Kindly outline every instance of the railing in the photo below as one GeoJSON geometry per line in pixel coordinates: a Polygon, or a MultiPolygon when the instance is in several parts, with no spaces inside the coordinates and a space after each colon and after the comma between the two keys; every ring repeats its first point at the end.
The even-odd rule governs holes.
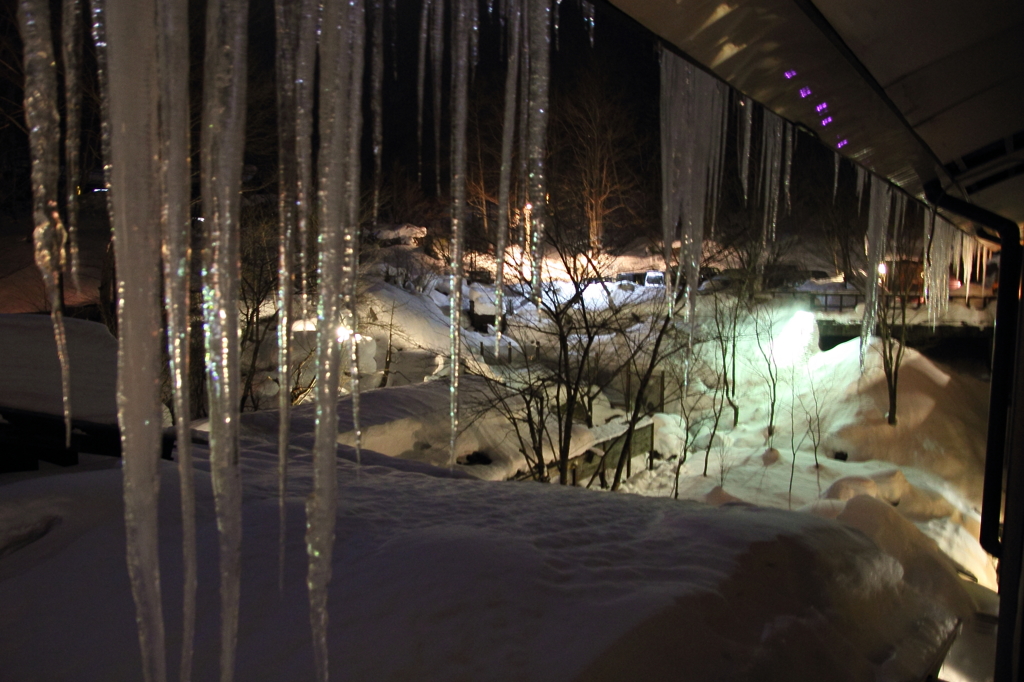
{"type": "MultiPolygon", "coordinates": [[[[826,291],[818,292],[796,291],[765,291],[764,293],[776,298],[784,298],[807,301],[810,311],[817,312],[842,312],[853,309],[858,305],[864,303],[866,298],[864,294],[857,292],[838,292],[826,291]]],[[[966,297],[949,296],[950,305],[959,304],[977,310],[982,310],[998,298],[994,295],[973,296],[966,297]]],[[[916,310],[926,304],[922,295],[913,294],[908,297],[908,308],[916,310]]],[[[885,295],[882,300],[891,308],[897,307],[901,297],[885,295]]]]}

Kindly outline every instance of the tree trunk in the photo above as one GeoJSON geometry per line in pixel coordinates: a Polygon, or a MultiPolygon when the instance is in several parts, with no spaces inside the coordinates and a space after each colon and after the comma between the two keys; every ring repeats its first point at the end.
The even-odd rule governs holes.
{"type": "Polygon", "coordinates": [[[889,405],[887,417],[887,423],[890,425],[896,425],[897,421],[896,411],[897,407],[897,394],[895,382],[890,381],[888,387],[889,405]]]}

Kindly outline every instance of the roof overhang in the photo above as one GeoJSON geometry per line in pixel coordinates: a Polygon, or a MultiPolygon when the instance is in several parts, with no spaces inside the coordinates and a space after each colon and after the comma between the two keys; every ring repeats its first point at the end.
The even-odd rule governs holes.
{"type": "Polygon", "coordinates": [[[1024,49],[1024,4],[1016,0],[862,0],[856,3],[824,0],[610,0],[617,7],[737,89],[786,118],[814,132],[823,143],[920,198],[925,184],[937,180],[946,191],[1018,223],[1024,223],[1024,49]]]}

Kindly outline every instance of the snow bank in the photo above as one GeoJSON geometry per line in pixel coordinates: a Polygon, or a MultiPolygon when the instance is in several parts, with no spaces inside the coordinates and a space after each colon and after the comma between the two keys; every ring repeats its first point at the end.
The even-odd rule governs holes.
{"type": "MultiPolygon", "coordinates": [[[[365,324],[366,332],[378,339],[378,346],[383,339],[385,347],[388,334],[392,333],[394,343],[400,347],[427,350],[439,355],[448,355],[450,345],[448,312],[441,307],[448,307],[449,298],[433,289],[423,294],[412,293],[383,282],[375,282],[365,291],[366,301],[362,319],[365,324]]],[[[488,337],[472,331],[463,329],[463,341],[468,348],[477,348],[482,341],[488,337]]],[[[464,297],[467,307],[469,299],[468,295],[464,297]]]]}
{"type": "Polygon", "coordinates": [[[958,488],[971,503],[980,509],[988,406],[988,387],[984,382],[944,370],[913,349],[907,347],[899,375],[897,411],[898,423],[894,426],[887,424],[888,394],[881,362],[879,340],[873,339],[867,353],[863,375],[857,364],[858,344],[856,339],[813,357],[809,365],[813,376],[822,383],[830,379],[843,389],[832,411],[829,433],[825,443],[828,450],[847,452],[852,460],[876,459],[930,471],[958,488]]]}
{"type": "MultiPolygon", "coordinates": [[[[60,368],[51,320],[48,315],[0,314],[0,406],[63,417],[63,410],[60,368]]],[[[103,324],[65,317],[71,379],[72,419],[113,425],[117,420],[116,393],[118,343],[103,324]]]]}
{"type": "MultiPolygon", "coordinates": [[[[380,466],[355,466],[339,460],[340,497],[329,632],[333,679],[453,680],[677,679],[683,670],[687,679],[899,679],[923,677],[963,610],[963,596],[947,566],[911,545],[894,557],[860,533],[812,515],[742,506],[715,509],[695,504],[527,484],[457,481],[380,466]]],[[[18,680],[105,680],[137,678],[140,667],[134,611],[125,569],[120,473],[115,469],[26,479],[3,486],[0,516],[6,524],[28,525],[52,516],[62,519],[43,536],[0,560],[0,653],[5,675],[18,680]]],[[[277,504],[273,498],[273,448],[247,439],[241,452],[245,486],[242,593],[237,679],[307,679],[312,676],[301,496],[311,489],[307,434],[299,434],[293,464],[283,593],[277,591],[277,504]]],[[[195,678],[215,678],[218,661],[217,536],[208,474],[198,473],[200,563],[195,678]]],[[[170,679],[176,679],[181,596],[180,525],[174,464],[161,466],[160,537],[170,679]]]]}
{"type": "MultiPolygon", "coordinates": [[[[779,346],[775,356],[778,380],[774,435],[768,436],[768,398],[765,366],[750,319],[741,322],[738,339],[737,396],[741,422],[734,428],[727,408],[713,440],[708,432],[706,401],[691,406],[689,425],[677,414],[655,416],[655,449],[670,461],[655,462],[654,468],[634,476],[624,486],[627,491],[656,496],[673,496],[678,476],[678,497],[717,504],[729,500],[807,511],[833,518],[842,514],[846,501],[862,494],[887,502],[910,524],[914,524],[964,571],[992,590],[998,583],[992,560],[977,543],[987,419],[987,384],[945,369],[908,347],[900,373],[896,427],[887,424],[888,396],[877,338],[871,342],[862,374],[858,339],[823,352],[817,350],[813,330],[795,334],[800,311],[777,302],[770,305],[771,342],[779,346]],[[691,446],[684,463],[678,462],[687,437],[691,446]],[[815,456],[813,431],[818,431],[819,445],[815,456]],[[843,452],[848,461],[832,458],[843,452]]],[[[697,394],[711,391],[696,379],[697,394]]],[[[710,342],[697,353],[705,360],[710,342]]]]}

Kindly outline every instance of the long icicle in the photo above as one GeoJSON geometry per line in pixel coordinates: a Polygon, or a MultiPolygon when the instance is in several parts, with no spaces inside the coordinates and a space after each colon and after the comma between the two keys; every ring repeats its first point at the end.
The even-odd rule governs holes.
{"type": "MultiPolygon", "coordinates": [[[[678,142],[680,122],[676,115],[683,105],[685,84],[681,79],[679,62],[663,46],[660,51],[660,115],[661,167],[661,208],[663,256],[667,271],[671,273],[672,253],[678,233],[681,198],[678,193],[682,183],[679,177],[681,165],[678,160],[682,149],[678,142]]],[[[668,284],[670,290],[675,292],[681,284],[681,270],[684,257],[683,248],[681,243],[677,267],[678,272],[668,284]]],[[[676,295],[668,295],[667,300],[667,314],[673,315],[676,295]]]]}
{"type": "Polygon", "coordinates": [[[349,81],[348,108],[346,114],[346,132],[348,146],[344,157],[347,161],[344,178],[344,247],[342,304],[347,326],[352,332],[349,347],[349,362],[351,413],[353,423],[354,443],[357,465],[361,465],[361,428],[360,424],[358,323],[357,294],[359,262],[360,146],[362,123],[362,92],[364,61],[364,34],[365,8],[360,0],[350,0],[351,10],[351,61],[349,81]]]}
{"type": "Polygon", "coordinates": [[[422,186],[423,178],[423,112],[425,88],[426,61],[430,22],[431,0],[422,0],[418,39],[417,84],[417,180],[422,186]]]}
{"type": "Polygon", "coordinates": [[[786,122],[780,117],[766,109],[763,112],[761,162],[759,180],[763,196],[762,201],[763,217],[762,240],[761,249],[758,260],[758,274],[763,273],[763,269],[769,255],[769,247],[775,243],[781,179],[782,158],[784,154],[783,132],[786,122]]]}
{"type": "Polygon", "coordinates": [[[372,223],[375,228],[379,219],[381,180],[381,169],[383,145],[383,107],[382,92],[384,73],[384,7],[383,0],[373,0],[373,14],[371,56],[371,98],[373,174],[372,223]]]}
{"type": "Polygon", "coordinates": [[[838,152],[834,152],[834,167],[833,190],[833,205],[835,202],[838,188],[841,160],[841,156],[838,152]]]}
{"type": "Polygon", "coordinates": [[[495,355],[499,354],[504,314],[504,268],[510,223],[509,218],[510,193],[512,174],[512,152],[516,122],[516,111],[519,70],[519,57],[522,19],[521,0],[509,0],[507,14],[508,50],[502,135],[501,166],[500,170],[497,227],[495,294],[495,355]]]}
{"type": "Polygon", "coordinates": [[[342,323],[339,304],[342,261],[340,244],[341,218],[341,169],[344,144],[342,131],[344,123],[342,111],[347,90],[344,86],[342,58],[345,42],[345,13],[342,0],[326,0],[323,4],[323,28],[320,41],[320,149],[318,157],[318,206],[320,219],[318,280],[316,416],[313,458],[314,477],[313,492],[306,505],[307,520],[306,537],[311,627],[316,679],[325,682],[329,676],[327,640],[327,587],[330,579],[337,501],[337,410],[339,375],[341,371],[338,340],[342,323]]]}
{"type": "Polygon", "coordinates": [[[158,39],[156,27],[157,10],[153,0],[142,0],[135,4],[112,2],[104,9],[108,44],[110,129],[118,132],[110,138],[110,178],[119,298],[118,313],[118,415],[122,444],[127,562],[135,603],[144,679],[149,682],[166,680],[166,662],[160,579],[158,523],[162,407],[159,400],[162,368],[161,315],[161,246],[160,155],[158,39]]]}
{"type": "Polygon", "coordinates": [[[158,43],[157,47],[160,76],[160,177],[164,304],[167,320],[167,338],[175,421],[182,524],[183,590],[183,615],[180,681],[185,682],[191,679],[195,633],[197,581],[195,483],[191,449],[189,376],[191,255],[189,250],[191,237],[189,208],[191,196],[188,71],[189,67],[188,6],[186,0],[157,0],[158,43]]]}
{"type": "Polygon", "coordinates": [[[795,137],[796,131],[793,125],[788,121],[784,122],[785,134],[785,140],[783,174],[782,182],[785,199],[787,214],[792,213],[791,188],[791,181],[793,157],[795,146],[795,137]]]}
{"type": "Polygon", "coordinates": [[[344,310],[347,278],[351,276],[351,259],[346,239],[352,235],[349,200],[353,191],[358,195],[358,174],[353,173],[352,150],[359,136],[359,126],[351,113],[360,104],[349,101],[362,76],[362,47],[356,49],[357,35],[363,31],[363,9],[361,3],[329,0],[323,4],[323,27],[320,46],[320,141],[318,184],[320,225],[319,244],[319,296],[317,320],[317,351],[316,419],[313,458],[314,479],[312,495],[307,502],[307,528],[306,535],[310,613],[316,679],[325,682],[329,676],[327,636],[328,614],[327,605],[332,563],[338,493],[337,470],[337,448],[339,379],[344,370],[339,337],[347,330],[354,343],[354,329],[345,327],[344,310]]]}
{"type": "Polygon", "coordinates": [[[970,304],[970,288],[975,269],[975,262],[977,255],[977,248],[978,244],[974,237],[964,232],[961,237],[962,241],[961,251],[962,255],[963,279],[963,285],[965,289],[965,303],[969,308],[970,304]]]}
{"type": "Polygon", "coordinates": [[[430,42],[433,89],[435,183],[437,196],[441,197],[441,123],[442,101],[442,77],[444,45],[444,10],[445,0],[431,0],[432,21],[430,42]]]}
{"type": "Polygon", "coordinates": [[[752,98],[744,97],[740,100],[741,130],[740,163],[740,179],[743,190],[744,202],[748,202],[749,190],[749,173],[753,122],[754,104],[752,98]]]}
{"type": "Polygon", "coordinates": [[[202,195],[207,240],[203,253],[204,285],[204,316],[208,365],[207,387],[209,398],[211,468],[220,541],[221,639],[221,682],[232,681],[237,642],[241,551],[241,483],[239,461],[239,346],[238,333],[239,215],[245,112],[248,3],[244,0],[210,0],[207,11],[202,128],[202,195]]]}
{"type": "Polygon", "coordinates": [[[65,429],[65,446],[70,448],[72,425],[69,360],[63,318],[63,279],[66,233],[58,209],[59,152],[60,134],[55,60],[50,26],[49,5],[46,0],[20,0],[18,7],[19,26],[24,48],[24,103],[31,155],[31,181],[33,193],[34,247],[35,263],[42,277],[49,304],[60,369],[65,429]]]}
{"type": "Polygon", "coordinates": [[[310,243],[311,197],[313,191],[312,152],[314,90],[314,80],[317,48],[320,32],[320,0],[299,0],[301,6],[298,30],[296,64],[295,68],[297,185],[296,189],[298,272],[298,286],[301,298],[301,315],[307,318],[309,311],[307,278],[311,262],[310,243]]]}
{"type": "Polygon", "coordinates": [[[547,221],[547,187],[545,173],[545,164],[549,94],[551,26],[551,0],[532,0],[528,14],[529,30],[528,50],[530,55],[529,74],[529,109],[526,133],[528,140],[528,191],[531,215],[532,294],[535,301],[540,301],[543,264],[544,233],[547,221]]]}
{"type": "Polygon", "coordinates": [[[450,273],[450,368],[450,425],[449,466],[454,466],[457,453],[456,446],[459,423],[459,407],[458,402],[461,347],[461,316],[463,268],[462,261],[465,222],[467,152],[466,147],[466,133],[468,114],[469,41],[470,19],[468,12],[468,4],[476,0],[451,0],[452,18],[452,111],[451,115],[452,127],[451,180],[452,208],[451,223],[452,227],[450,273]]]}
{"type": "Polygon", "coordinates": [[[594,48],[594,37],[596,21],[596,12],[595,5],[587,0],[580,0],[580,8],[584,24],[588,32],[590,47],[594,48]]]}
{"type": "Polygon", "coordinates": [[[524,255],[529,251],[527,240],[529,227],[524,219],[529,202],[528,177],[528,138],[527,131],[529,116],[529,101],[530,67],[529,50],[525,48],[529,43],[530,24],[529,19],[531,8],[528,0],[521,0],[521,42],[519,66],[518,121],[519,135],[517,181],[517,244],[524,255]]]}
{"type": "Polygon", "coordinates": [[[695,300],[693,293],[699,282],[699,272],[705,229],[714,219],[724,152],[723,138],[728,112],[728,94],[722,83],[698,70],[691,64],[664,48],[661,53],[661,92],[660,96],[662,180],[662,221],[664,256],[667,268],[672,261],[672,246],[678,241],[680,245],[676,268],[667,297],[667,315],[674,315],[676,297],[681,291],[684,295],[684,317],[690,319],[695,300]]]}
{"type": "Polygon", "coordinates": [[[286,498],[290,427],[291,387],[291,335],[294,282],[294,246],[297,218],[298,165],[296,147],[296,121],[297,113],[296,90],[296,65],[298,53],[298,31],[303,9],[300,4],[286,0],[275,0],[276,53],[278,132],[278,196],[279,238],[277,294],[278,328],[277,368],[279,389],[278,394],[278,508],[279,522],[278,545],[278,576],[279,592],[283,591],[286,531],[286,498]]]}
{"type": "Polygon", "coordinates": [[[80,174],[81,118],[81,99],[82,9],[81,0],[63,0],[62,15],[62,48],[64,67],[65,113],[66,209],[70,266],[72,281],[76,291],[80,289],[79,272],[79,248],[78,229],[80,174]]]}
{"type": "Polygon", "coordinates": [[[113,200],[109,191],[111,169],[110,164],[111,154],[110,150],[109,83],[107,60],[106,15],[105,8],[106,0],[90,0],[90,30],[97,61],[97,77],[100,93],[100,107],[101,151],[103,162],[104,186],[107,190],[106,195],[107,210],[110,220],[114,221],[113,200]]]}
{"type": "Polygon", "coordinates": [[[866,236],[867,242],[867,261],[865,307],[862,320],[860,340],[860,364],[863,371],[868,345],[868,341],[875,329],[879,302],[879,265],[884,261],[892,194],[891,186],[884,180],[873,174],[870,177],[870,189],[869,222],[866,236]]]}

